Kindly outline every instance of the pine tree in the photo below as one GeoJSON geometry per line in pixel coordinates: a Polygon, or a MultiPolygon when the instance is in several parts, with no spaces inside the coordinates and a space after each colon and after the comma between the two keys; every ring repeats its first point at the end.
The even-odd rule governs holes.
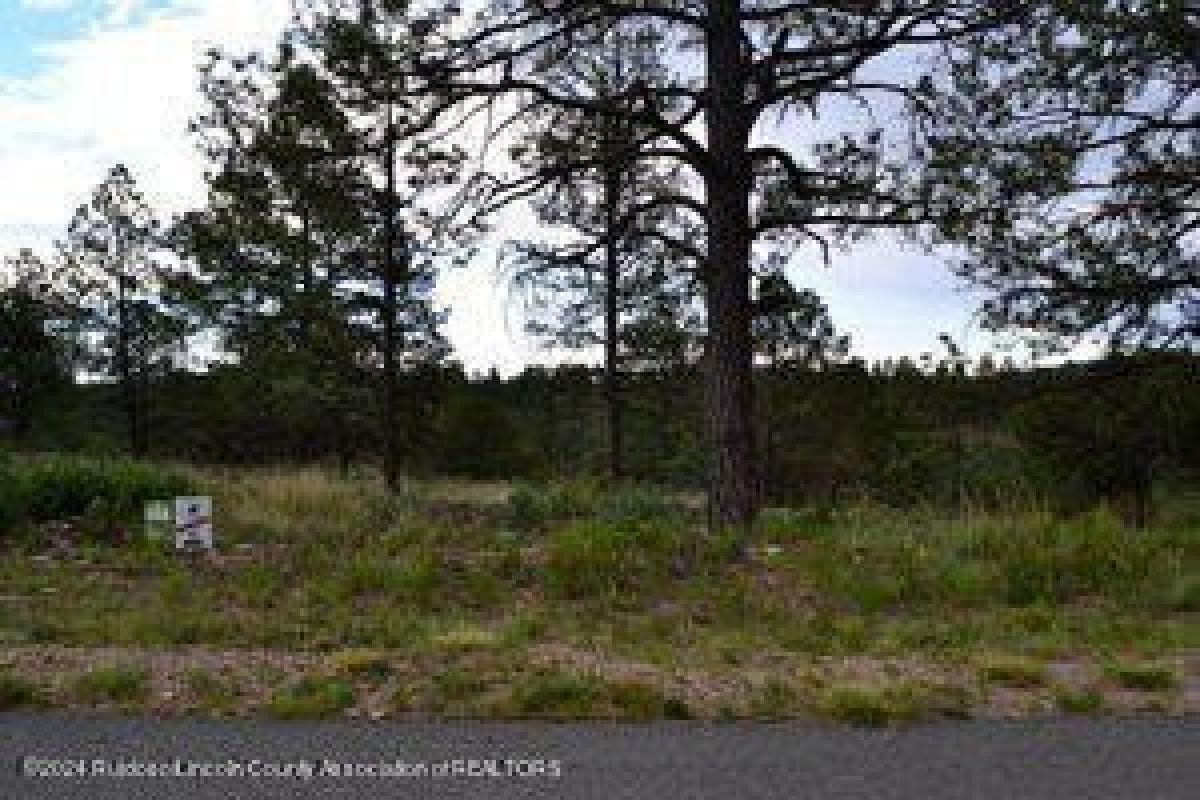
{"type": "Polygon", "coordinates": [[[132,454],[145,455],[148,445],[148,411],[151,383],[156,375],[171,367],[183,348],[187,321],[168,307],[170,273],[165,262],[160,224],[141,194],[129,169],[118,163],[94,191],[89,203],[80,207],[70,222],[65,243],[60,249],[65,269],[81,293],[82,324],[88,349],[88,369],[117,380],[132,454]]]}

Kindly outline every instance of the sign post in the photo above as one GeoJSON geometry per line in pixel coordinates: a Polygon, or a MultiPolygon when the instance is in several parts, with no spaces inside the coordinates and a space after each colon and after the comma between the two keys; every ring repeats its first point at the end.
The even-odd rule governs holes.
{"type": "Polygon", "coordinates": [[[175,497],[175,540],[177,550],[209,550],[213,548],[212,497],[175,497]]]}

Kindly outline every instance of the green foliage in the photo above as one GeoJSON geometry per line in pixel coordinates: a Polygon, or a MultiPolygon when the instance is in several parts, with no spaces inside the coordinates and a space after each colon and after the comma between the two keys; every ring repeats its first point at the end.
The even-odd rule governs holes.
{"type": "Polygon", "coordinates": [[[1047,683],[1048,677],[1045,665],[1033,659],[1009,656],[1005,657],[996,656],[984,659],[978,670],[979,677],[986,683],[1016,688],[1029,688],[1043,686],[1047,683]]]}
{"type": "Polygon", "coordinates": [[[382,680],[387,678],[393,671],[391,660],[386,653],[374,650],[362,649],[352,649],[336,652],[330,658],[331,665],[336,672],[347,675],[353,678],[369,678],[373,680],[382,680]]]}
{"type": "Polygon", "coordinates": [[[42,699],[41,691],[35,684],[6,670],[0,670],[0,712],[39,705],[42,699]]]}
{"type": "Polygon", "coordinates": [[[1101,712],[1105,707],[1106,701],[1103,693],[1097,689],[1092,687],[1079,688],[1063,687],[1057,687],[1054,693],[1056,703],[1059,709],[1067,713],[1078,714],[1095,714],[1101,712]]]}
{"type": "Polygon", "coordinates": [[[568,524],[551,534],[546,543],[546,562],[542,576],[547,589],[560,596],[571,598],[609,598],[638,592],[667,577],[683,551],[684,532],[679,525],[662,522],[639,521],[606,522],[583,520],[568,524]]]}
{"type": "Polygon", "coordinates": [[[623,719],[642,721],[650,721],[666,719],[681,720],[692,718],[693,713],[683,698],[667,692],[652,684],[634,679],[627,679],[605,683],[605,692],[617,715],[623,719]]]}
{"type": "Polygon", "coordinates": [[[522,716],[529,716],[576,719],[595,716],[604,699],[603,683],[593,676],[555,671],[551,672],[535,672],[517,681],[513,687],[511,699],[513,710],[522,716]]]}
{"type": "Polygon", "coordinates": [[[1166,604],[1171,610],[1181,612],[1200,612],[1200,573],[1192,573],[1179,576],[1169,583],[1166,604]]]}
{"type": "Polygon", "coordinates": [[[963,717],[969,714],[969,695],[957,686],[911,681],[887,681],[877,684],[860,682],[836,684],[823,690],[818,697],[817,706],[819,710],[836,720],[864,726],[882,726],[897,722],[909,722],[928,715],[963,717]]]}
{"type": "Polygon", "coordinates": [[[860,525],[827,540],[802,566],[823,593],[852,602],[866,612],[895,607],[983,607],[997,602],[1017,606],[1057,606],[1089,595],[1150,606],[1163,605],[1161,581],[1180,574],[1181,564],[1196,557],[1200,545],[1196,531],[1130,531],[1106,513],[1098,512],[1070,520],[1058,520],[1043,514],[962,522],[948,522],[888,515],[865,518],[860,525]]]}
{"type": "Polygon", "coordinates": [[[80,701],[90,703],[109,703],[123,707],[132,707],[144,700],[149,692],[149,673],[141,666],[114,664],[96,667],[77,677],[72,688],[72,695],[80,701]]]}
{"type": "Polygon", "coordinates": [[[309,719],[335,716],[355,704],[356,698],[353,687],[343,680],[318,676],[307,676],[282,687],[273,694],[266,708],[268,713],[281,719],[309,719]]]}
{"type": "Polygon", "coordinates": [[[1105,676],[1123,688],[1144,691],[1163,691],[1176,688],[1180,682],[1180,676],[1174,668],[1164,664],[1136,662],[1115,662],[1105,667],[1105,676]]]}
{"type": "Polygon", "coordinates": [[[589,518],[616,523],[677,519],[687,515],[684,509],[659,489],[637,486],[624,486],[610,490],[597,481],[575,480],[540,485],[518,484],[509,495],[508,512],[509,523],[517,529],[526,531],[543,530],[552,523],[567,520],[589,518]]]}
{"type": "Polygon", "coordinates": [[[190,480],[168,469],[145,462],[117,459],[96,460],[72,456],[43,456],[26,459],[13,460],[0,468],[10,501],[21,516],[35,522],[58,521],[87,515],[108,516],[127,521],[140,519],[146,502],[190,493],[194,487],[190,480]]]}

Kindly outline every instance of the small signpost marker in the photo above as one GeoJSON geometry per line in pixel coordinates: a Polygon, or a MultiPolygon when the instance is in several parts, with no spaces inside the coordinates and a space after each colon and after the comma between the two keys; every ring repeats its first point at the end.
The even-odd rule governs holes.
{"type": "Polygon", "coordinates": [[[145,525],[145,536],[152,541],[165,540],[171,532],[172,524],[171,509],[166,501],[151,501],[146,504],[144,517],[145,525]]]}
{"type": "Polygon", "coordinates": [[[185,551],[213,549],[212,497],[175,497],[175,533],[176,549],[185,551]]]}

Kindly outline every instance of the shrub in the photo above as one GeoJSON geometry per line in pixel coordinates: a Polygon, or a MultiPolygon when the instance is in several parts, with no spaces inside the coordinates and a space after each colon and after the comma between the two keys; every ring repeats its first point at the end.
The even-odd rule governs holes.
{"type": "Polygon", "coordinates": [[[37,686],[23,678],[6,671],[0,671],[0,711],[4,711],[37,705],[40,701],[41,694],[37,686]]]}
{"type": "Polygon", "coordinates": [[[1102,711],[1105,707],[1106,703],[1104,695],[1098,690],[1090,687],[1078,689],[1067,687],[1058,687],[1055,691],[1055,700],[1059,709],[1067,713],[1086,714],[1093,714],[1102,711]]]}
{"type": "Polygon", "coordinates": [[[151,500],[191,493],[192,485],[188,480],[157,465],[127,460],[108,460],[98,461],[68,456],[34,458],[23,467],[26,496],[26,512],[34,521],[48,521],[83,515],[99,500],[108,504],[113,512],[132,518],[140,517],[144,504],[151,500]]]}
{"type": "Polygon", "coordinates": [[[832,718],[853,724],[868,726],[882,726],[890,723],[912,721],[928,714],[960,718],[970,716],[970,697],[964,689],[952,685],[907,681],[876,685],[861,683],[846,683],[831,686],[818,698],[818,708],[832,718]]]}
{"type": "Polygon", "coordinates": [[[523,484],[515,487],[509,495],[507,520],[516,529],[526,531],[540,530],[552,522],[595,515],[602,504],[602,492],[598,485],[587,481],[572,481],[548,484],[539,488],[523,484]]]}
{"type": "Polygon", "coordinates": [[[1030,688],[1046,685],[1047,673],[1044,665],[1028,658],[1016,657],[993,657],[985,660],[979,667],[979,675],[983,682],[1017,688],[1030,688]]]}
{"type": "Polygon", "coordinates": [[[123,706],[130,706],[144,700],[149,691],[149,676],[147,671],[140,666],[115,664],[93,668],[79,676],[74,683],[72,695],[78,700],[88,703],[111,703],[123,706]]]}
{"type": "Polygon", "coordinates": [[[374,680],[384,680],[393,672],[391,661],[387,654],[379,651],[363,649],[349,649],[334,653],[330,658],[331,665],[338,673],[357,678],[368,678],[374,680]]]}
{"type": "Polygon", "coordinates": [[[547,559],[543,578],[550,591],[572,598],[603,597],[637,591],[653,581],[669,575],[673,561],[681,556],[681,532],[678,527],[658,522],[627,521],[616,523],[581,521],[569,525],[552,535],[547,544],[547,559]]]}
{"type": "Polygon", "coordinates": [[[691,710],[683,698],[665,692],[659,688],[648,683],[632,679],[607,684],[606,692],[614,709],[621,718],[643,721],[666,719],[682,720],[692,718],[691,710]]]}
{"type": "Polygon", "coordinates": [[[335,715],[354,705],[356,698],[353,688],[343,680],[314,676],[308,676],[300,679],[276,691],[269,701],[266,711],[274,716],[284,719],[295,719],[318,718],[335,715]]]}
{"type": "Polygon", "coordinates": [[[84,532],[106,538],[127,523],[139,522],[145,503],[152,500],[193,493],[193,485],[187,478],[156,465],[123,459],[96,460],[73,456],[55,456],[20,459],[8,459],[0,463],[0,533],[11,530],[23,522],[37,523],[82,518],[84,532]]]}
{"type": "Polygon", "coordinates": [[[581,718],[595,716],[598,707],[603,701],[602,683],[595,677],[562,672],[530,674],[513,685],[512,700],[514,710],[521,715],[544,716],[562,718],[581,718]]]}
{"type": "Polygon", "coordinates": [[[1150,663],[1119,662],[1108,665],[1104,673],[1122,688],[1144,691],[1163,691],[1175,688],[1180,682],[1179,676],[1174,669],[1166,665],[1150,663]]]}
{"type": "Polygon", "coordinates": [[[1186,574],[1177,578],[1169,587],[1167,599],[1167,606],[1171,611],[1186,612],[1200,612],[1200,574],[1186,574]]]}

